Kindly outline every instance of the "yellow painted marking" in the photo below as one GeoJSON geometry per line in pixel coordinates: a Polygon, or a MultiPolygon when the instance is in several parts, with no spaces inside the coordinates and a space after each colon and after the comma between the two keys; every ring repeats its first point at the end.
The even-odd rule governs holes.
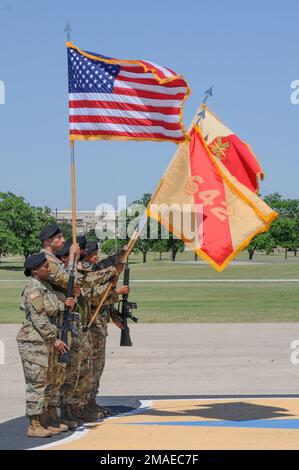
{"type": "Polygon", "coordinates": [[[140,413],[107,420],[93,428],[80,439],[55,446],[51,449],[65,449],[69,450],[82,449],[104,450],[123,449],[133,450],[142,449],[152,450],[191,449],[292,449],[299,449],[299,429],[281,429],[216,427],[184,426],[171,425],[172,422],[225,421],[274,420],[299,419],[299,399],[287,398],[276,399],[270,398],[249,399],[245,398],[236,399],[201,399],[155,400],[151,409],[141,411],[140,413]],[[164,422],[168,421],[169,425],[153,425],[123,424],[128,423],[164,422]]]}

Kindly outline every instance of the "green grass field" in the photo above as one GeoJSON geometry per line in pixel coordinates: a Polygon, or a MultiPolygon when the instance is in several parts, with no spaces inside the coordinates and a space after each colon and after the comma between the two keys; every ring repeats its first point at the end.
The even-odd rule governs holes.
{"type": "MultiPolygon", "coordinates": [[[[299,320],[299,282],[291,282],[292,279],[299,279],[299,259],[291,254],[286,261],[282,253],[269,256],[259,254],[255,255],[253,264],[241,264],[249,260],[246,251],[238,257],[238,263],[231,265],[222,273],[217,273],[213,268],[200,262],[193,264],[193,254],[189,252],[178,254],[177,262],[172,263],[166,253],[161,261],[155,261],[153,255],[149,255],[147,264],[141,263],[141,257],[134,255],[130,256],[131,268],[131,300],[138,301],[138,309],[136,313],[140,322],[290,322],[299,320]],[[270,280],[270,282],[224,282],[231,279],[235,280],[248,279],[270,280]],[[218,282],[173,282],[180,279],[185,280],[215,280],[218,282]],[[272,282],[276,279],[290,280],[290,282],[272,282]],[[152,284],[151,280],[164,281],[152,284]],[[140,283],[134,282],[139,280],[149,281],[140,283]]],[[[23,314],[19,309],[19,298],[26,279],[23,274],[21,259],[15,258],[2,260],[0,268],[0,323],[20,323],[23,319],[23,314]]]]}

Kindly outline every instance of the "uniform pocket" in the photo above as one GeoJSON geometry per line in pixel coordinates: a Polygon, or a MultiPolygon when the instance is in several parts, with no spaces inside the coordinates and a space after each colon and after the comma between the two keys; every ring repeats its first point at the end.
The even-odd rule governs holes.
{"type": "Polygon", "coordinates": [[[57,314],[59,311],[59,304],[56,295],[50,293],[46,293],[48,294],[44,295],[43,299],[45,310],[48,316],[57,315],[57,314]]]}
{"type": "Polygon", "coordinates": [[[22,328],[19,331],[16,338],[18,342],[26,342],[36,344],[44,344],[44,341],[42,337],[34,327],[30,321],[26,320],[23,324],[22,328]]]}
{"type": "Polygon", "coordinates": [[[49,359],[49,351],[48,346],[44,343],[40,344],[29,342],[22,341],[18,341],[18,346],[23,365],[26,362],[40,366],[48,367],[49,359]]]}
{"type": "Polygon", "coordinates": [[[23,366],[24,374],[27,384],[28,382],[33,383],[46,384],[47,376],[47,367],[44,366],[39,364],[36,364],[26,360],[23,360],[23,366]]]}

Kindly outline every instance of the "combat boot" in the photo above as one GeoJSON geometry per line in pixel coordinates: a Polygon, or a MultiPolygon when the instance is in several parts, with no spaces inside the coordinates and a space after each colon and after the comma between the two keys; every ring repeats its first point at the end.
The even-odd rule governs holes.
{"type": "Polygon", "coordinates": [[[102,407],[96,403],[96,399],[94,398],[90,398],[88,402],[88,410],[95,411],[99,413],[99,417],[106,417],[110,415],[111,415],[111,409],[102,407]]]}
{"type": "Polygon", "coordinates": [[[92,422],[97,420],[98,418],[98,413],[96,412],[92,412],[89,410],[83,408],[78,405],[72,405],[71,409],[72,411],[72,413],[77,419],[81,420],[86,423],[87,422],[92,422]]]}
{"type": "Polygon", "coordinates": [[[40,415],[40,423],[43,427],[49,431],[54,435],[60,434],[61,431],[58,425],[56,428],[51,422],[50,424],[50,419],[48,411],[44,411],[44,413],[40,415]]]}
{"type": "Polygon", "coordinates": [[[99,410],[95,411],[90,410],[87,406],[86,408],[85,406],[84,411],[86,411],[92,415],[96,415],[97,417],[97,419],[103,419],[105,417],[105,413],[104,415],[103,411],[99,410]]]}
{"type": "Polygon", "coordinates": [[[96,411],[100,411],[100,407],[101,408],[96,402],[96,400],[93,396],[92,398],[89,398],[88,403],[88,408],[91,410],[96,411]]]}
{"type": "Polygon", "coordinates": [[[82,422],[79,422],[72,414],[70,405],[62,405],[61,407],[60,418],[60,422],[68,426],[69,429],[73,429],[76,428],[82,424],[82,422]]]}
{"type": "Polygon", "coordinates": [[[104,414],[104,418],[105,417],[111,416],[112,413],[110,409],[106,407],[100,407],[100,409],[99,413],[103,413],[104,414]]]}
{"type": "Polygon", "coordinates": [[[49,421],[50,426],[61,429],[60,430],[60,432],[67,432],[69,428],[68,427],[66,424],[61,423],[58,416],[56,407],[54,406],[48,408],[48,413],[49,421]]]}
{"type": "Polygon", "coordinates": [[[35,415],[29,417],[30,422],[27,434],[28,437],[36,437],[41,438],[50,437],[54,434],[48,430],[43,427],[40,422],[40,415],[35,415]]]}

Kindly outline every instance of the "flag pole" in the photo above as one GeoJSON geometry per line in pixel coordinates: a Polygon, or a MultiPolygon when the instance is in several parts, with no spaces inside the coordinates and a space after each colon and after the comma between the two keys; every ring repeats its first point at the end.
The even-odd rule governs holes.
{"type": "MultiPolygon", "coordinates": [[[[145,224],[147,220],[147,209],[142,218],[138,223],[130,239],[125,252],[122,257],[121,262],[124,263],[128,263],[128,258],[139,238],[145,224]]],[[[95,320],[101,308],[107,299],[111,291],[112,287],[111,283],[109,282],[107,287],[103,294],[102,298],[90,320],[85,330],[88,330],[95,320]]],[[[151,202],[158,192],[163,182],[161,179],[147,207],[150,207],[151,202]]]]}
{"type": "Polygon", "coordinates": [[[194,124],[198,125],[200,121],[200,120],[205,118],[205,108],[208,98],[213,96],[213,86],[212,86],[207,90],[205,92],[205,96],[201,104],[199,109],[196,114],[195,118],[193,120],[189,129],[189,133],[194,124]]]}
{"type": "MultiPolygon", "coordinates": [[[[74,245],[76,242],[76,196],[75,173],[75,166],[74,145],[74,141],[70,141],[70,154],[71,176],[71,182],[72,204],[72,239],[74,245]]],[[[69,21],[67,21],[64,31],[66,33],[68,43],[71,39],[71,30],[72,32],[71,26],[69,21]]]]}
{"type": "MultiPolygon", "coordinates": [[[[152,196],[146,209],[145,213],[143,217],[139,223],[132,236],[128,245],[128,249],[124,255],[125,261],[133,249],[142,231],[147,219],[147,212],[152,202],[156,196],[160,189],[163,184],[163,177],[162,177],[152,196]]],[[[202,107],[206,105],[208,98],[213,96],[213,86],[205,91],[205,96],[202,102],[197,110],[193,119],[188,129],[188,134],[189,134],[194,124],[198,125],[199,121],[205,117],[205,108],[202,107]]],[[[174,155],[166,169],[164,173],[165,174],[172,163],[176,157],[179,150],[180,145],[178,145],[174,155]]]]}
{"type": "Polygon", "coordinates": [[[73,244],[77,243],[76,242],[76,195],[75,174],[75,167],[74,146],[74,141],[70,141],[70,148],[71,168],[71,182],[72,202],[72,236],[73,244]]]}
{"type": "Polygon", "coordinates": [[[72,32],[71,26],[69,21],[67,21],[64,31],[67,35],[67,41],[69,42],[71,39],[70,33],[72,32]]]}
{"type": "MultiPolygon", "coordinates": [[[[138,240],[147,220],[147,212],[152,202],[158,193],[160,189],[163,184],[163,176],[159,182],[151,198],[143,216],[137,225],[135,229],[127,246],[127,249],[122,258],[122,262],[127,262],[129,256],[138,240]]],[[[205,97],[197,110],[195,115],[189,127],[188,132],[189,133],[193,127],[194,123],[198,124],[199,120],[205,116],[201,116],[202,107],[206,102],[208,98],[212,96],[213,92],[213,86],[205,92],[205,97]]],[[[109,283],[102,297],[100,302],[97,307],[86,328],[88,330],[95,320],[101,308],[107,299],[113,286],[109,283]]],[[[179,150],[179,145],[178,145],[174,155],[164,173],[165,174],[172,162],[176,157],[179,150]]]]}

